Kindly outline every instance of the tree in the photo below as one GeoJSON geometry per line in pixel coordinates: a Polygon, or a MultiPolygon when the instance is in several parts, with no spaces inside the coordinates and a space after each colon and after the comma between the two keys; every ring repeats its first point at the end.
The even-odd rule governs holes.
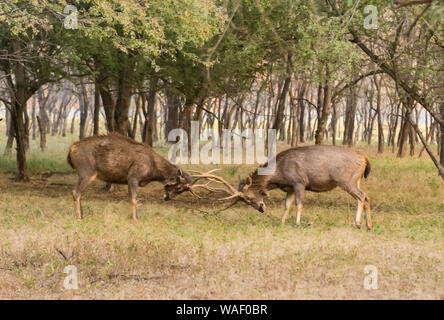
{"type": "Polygon", "coordinates": [[[46,83],[59,80],[63,72],[60,52],[64,41],[61,35],[62,26],[59,20],[53,13],[51,8],[61,9],[58,5],[51,4],[47,1],[40,1],[38,6],[25,1],[17,0],[8,0],[0,4],[0,45],[3,53],[0,57],[0,70],[4,73],[3,81],[10,93],[10,100],[7,105],[11,115],[12,126],[17,148],[17,164],[18,170],[16,178],[19,181],[29,181],[26,160],[26,137],[25,118],[27,101],[40,87],[46,83]]]}
{"type": "MultiPolygon", "coordinates": [[[[420,104],[440,126],[444,125],[444,119],[438,110],[439,97],[442,93],[442,85],[435,84],[440,78],[435,75],[442,72],[439,66],[442,62],[442,55],[444,47],[442,36],[444,29],[444,20],[443,16],[444,8],[442,1],[403,1],[395,8],[385,1],[372,1],[371,5],[376,5],[385,19],[378,19],[378,31],[364,29],[363,22],[363,8],[371,2],[362,0],[354,11],[344,31],[350,35],[352,41],[380,70],[388,75],[396,84],[401,96],[407,96],[406,101],[412,100],[420,104]],[[422,3],[427,5],[423,8],[417,5],[422,3]],[[411,41],[411,37],[415,37],[415,41],[411,41]],[[412,5],[414,10],[409,10],[412,5]]],[[[330,9],[337,18],[343,19],[349,16],[349,12],[343,10],[344,1],[336,1],[330,0],[328,4],[330,9]]],[[[408,127],[410,124],[419,136],[416,124],[414,126],[410,117],[412,110],[406,109],[403,129],[403,140],[408,131],[408,127]]],[[[428,152],[443,179],[444,177],[443,171],[432,152],[428,152]]],[[[413,107],[415,103],[406,103],[406,107],[413,107]]]]}

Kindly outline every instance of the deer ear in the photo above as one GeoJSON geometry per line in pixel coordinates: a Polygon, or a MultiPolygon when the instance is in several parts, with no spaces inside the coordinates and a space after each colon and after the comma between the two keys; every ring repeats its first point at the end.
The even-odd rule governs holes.
{"type": "Polygon", "coordinates": [[[252,181],[251,177],[247,177],[244,181],[242,188],[242,191],[245,192],[248,190],[252,183],[252,181]]]}
{"type": "Polygon", "coordinates": [[[178,177],[183,177],[183,173],[181,169],[179,168],[178,167],[177,173],[178,177]]]}

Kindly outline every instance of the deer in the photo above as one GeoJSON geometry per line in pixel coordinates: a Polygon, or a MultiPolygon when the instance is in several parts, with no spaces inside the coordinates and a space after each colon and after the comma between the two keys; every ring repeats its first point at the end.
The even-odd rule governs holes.
{"type": "MultiPolygon", "coordinates": [[[[361,190],[360,186],[362,178],[367,178],[371,170],[370,162],[366,154],[359,150],[346,147],[319,145],[312,145],[287,149],[276,156],[274,174],[260,175],[257,170],[241,181],[236,189],[224,179],[211,173],[200,173],[196,175],[197,179],[208,179],[223,184],[229,196],[218,199],[222,200],[236,199],[236,202],[240,200],[251,206],[260,212],[265,212],[264,197],[268,196],[270,190],[279,189],[286,192],[285,209],[281,221],[283,225],[294,203],[297,209],[296,218],[296,224],[300,225],[303,198],[305,190],[315,192],[326,192],[338,187],[347,192],[358,201],[358,205],[355,218],[355,225],[360,229],[362,224],[362,213],[365,206],[367,230],[372,230],[370,201],[366,193],[361,190]]],[[[267,167],[266,163],[261,167],[267,167]]]]}
{"type": "Polygon", "coordinates": [[[131,214],[134,221],[138,220],[136,207],[138,187],[142,187],[153,181],[161,182],[164,187],[164,200],[168,201],[177,195],[187,191],[198,197],[194,190],[198,188],[212,189],[205,185],[199,185],[192,181],[190,175],[155,152],[149,145],[138,142],[128,137],[115,133],[101,136],[97,135],[85,138],[79,141],[72,143],[69,149],[67,160],[70,165],[78,173],[78,182],[72,193],[76,215],[79,219],[83,219],[83,213],[81,205],[81,197],[88,185],[97,179],[114,184],[127,184],[129,193],[131,208],[131,214]]]}

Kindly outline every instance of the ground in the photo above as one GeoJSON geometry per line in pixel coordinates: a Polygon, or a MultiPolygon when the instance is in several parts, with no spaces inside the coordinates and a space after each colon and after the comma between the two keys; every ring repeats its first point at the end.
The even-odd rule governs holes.
{"type": "MultiPolygon", "coordinates": [[[[286,224],[281,226],[280,219],[284,209],[284,193],[274,190],[266,201],[267,212],[262,214],[242,203],[221,212],[225,205],[211,199],[197,200],[189,194],[183,194],[168,202],[162,200],[161,185],[154,183],[140,190],[138,210],[140,221],[136,223],[131,220],[126,185],[113,192],[104,191],[104,182],[96,181],[88,189],[83,199],[85,219],[80,221],[75,218],[71,191],[76,182],[76,175],[66,163],[66,154],[71,138],[49,137],[49,150],[42,154],[34,141],[28,157],[32,176],[30,184],[13,182],[14,156],[0,158],[0,298],[29,299],[250,299],[402,299],[444,299],[444,184],[439,178],[432,162],[425,157],[397,159],[390,153],[377,156],[374,147],[361,146],[372,162],[372,172],[362,185],[372,202],[374,231],[354,228],[355,200],[339,188],[327,193],[306,193],[301,226],[296,226],[294,209],[286,224]],[[64,289],[64,268],[68,265],[76,266],[79,276],[79,289],[71,290],[64,289]],[[365,269],[370,264],[377,268],[377,290],[364,289],[365,269]]],[[[236,184],[239,176],[246,176],[255,166],[223,166],[219,174],[236,184]]],[[[185,166],[185,168],[209,169],[216,166],[185,166]]],[[[168,149],[164,147],[155,149],[165,155],[168,149]]],[[[0,147],[3,151],[5,140],[1,136],[0,147]]]]}

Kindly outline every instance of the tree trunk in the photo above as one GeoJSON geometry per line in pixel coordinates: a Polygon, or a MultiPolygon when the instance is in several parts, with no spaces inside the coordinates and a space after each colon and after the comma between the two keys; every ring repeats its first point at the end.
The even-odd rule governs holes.
{"type": "Polygon", "coordinates": [[[399,116],[398,118],[399,113],[400,105],[398,102],[396,109],[396,113],[394,122],[393,131],[391,139],[391,144],[392,148],[391,152],[394,153],[395,147],[395,141],[397,129],[399,121],[399,116]]]}
{"type": "Polygon", "coordinates": [[[409,134],[410,152],[410,156],[414,156],[415,155],[416,139],[416,134],[414,130],[411,126],[409,134]]]}
{"type": "Polygon", "coordinates": [[[94,98],[94,107],[93,126],[93,135],[98,135],[99,133],[99,121],[100,101],[100,92],[99,87],[97,83],[95,83],[94,98]]]}
{"type": "Polygon", "coordinates": [[[124,135],[131,135],[131,128],[128,117],[128,114],[130,106],[132,91],[131,85],[132,72],[133,74],[132,66],[128,66],[119,71],[118,90],[118,94],[115,107],[115,111],[116,131],[124,135]]]}
{"type": "MultiPolygon", "coordinates": [[[[16,154],[18,171],[16,177],[16,181],[29,181],[29,179],[26,158],[26,149],[24,119],[23,119],[27,101],[25,85],[25,72],[23,63],[22,64],[20,61],[16,62],[14,67],[15,89],[11,98],[11,118],[15,134],[16,146],[17,151],[16,154]]],[[[13,44],[16,52],[20,49],[17,40],[13,44]]],[[[11,79],[10,83],[12,83],[11,79]]]]}
{"type": "Polygon", "coordinates": [[[222,142],[223,130],[224,122],[221,108],[222,106],[222,102],[223,98],[221,97],[218,102],[218,113],[217,113],[220,120],[218,122],[218,126],[219,142],[218,142],[220,147],[222,148],[223,147],[222,142]]]}
{"type": "Polygon", "coordinates": [[[403,119],[400,131],[399,140],[399,146],[398,150],[397,157],[402,158],[406,156],[407,145],[407,141],[410,130],[410,122],[406,119],[412,115],[410,115],[410,111],[406,106],[406,110],[404,115],[405,119],[403,119]]]}
{"type": "Polygon", "coordinates": [[[288,74],[286,78],[285,78],[283,87],[281,93],[279,97],[279,101],[276,113],[276,115],[274,123],[272,129],[277,130],[282,127],[283,117],[284,119],[285,103],[288,92],[291,80],[291,76],[289,75],[288,74]]]}
{"type": "MultiPolygon", "coordinates": [[[[267,82],[265,81],[264,81],[261,86],[259,90],[256,93],[256,98],[255,103],[254,112],[252,120],[252,129],[254,133],[256,129],[256,124],[258,112],[258,109],[260,101],[261,94],[267,82]]],[[[220,102],[219,104],[219,110],[220,108],[220,102]]],[[[220,111],[219,113],[219,118],[220,116],[220,111]]]]}
{"type": "Polygon", "coordinates": [[[40,146],[42,152],[46,149],[46,121],[47,117],[46,112],[46,106],[47,98],[45,98],[44,99],[42,90],[39,90],[37,94],[38,95],[39,109],[39,117],[37,118],[38,122],[39,131],[40,137],[40,146]]]}
{"type": "Polygon", "coordinates": [[[294,97],[293,96],[292,91],[290,91],[290,105],[291,111],[290,115],[289,128],[288,134],[289,138],[289,142],[292,147],[296,147],[298,144],[299,139],[298,135],[299,133],[298,126],[299,102],[301,101],[295,101],[294,97]],[[290,129],[291,126],[291,131],[290,129]]]}
{"type": "Polygon", "coordinates": [[[79,109],[75,110],[75,111],[72,118],[70,132],[73,136],[74,133],[75,119],[77,114],[79,111],[79,109]]]}
{"type": "Polygon", "coordinates": [[[370,118],[369,120],[368,131],[367,144],[370,145],[371,145],[372,138],[373,134],[374,123],[377,115],[376,111],[370,118]]]}
{"type": "Polygon", "coordinates": [[[166,112],[167,114],[167,119],[165,127],[165,135],[166,139],[167,139],[169,132],[174,129],[178,128],[178,120],[179,112],[181,104],[179,97],[171,93],[170,92],[167,96],[166,106],[167,108],[166,112]]]}
{"type": "MultiPolygon", "coordinates": [[[[444,125],[440,124],[440,139],[439,143],[440,147],[440,163],[444,168],[444,125]]],[[[440,106],[440,113],[443,120],[444,118],[444,101],[440,106]]]]}
{"type": "Polygon", "coordinates": [[[62,100],[60,105],[59,107],[59,111],[56,120],[53,124],[52,135],[59,134],[59,129],[61,122],[63,113],[64,113],[70,98],[67,96],[65,96],[62,100]]]}
{"type": "MultiPolygon", "coordinates": [[[[178,127],[181,129],[185,130],[188,136],[188,151],[190,155],[191,153],[191,117],[192,109],[194,104],[194,100],[190,98],[186,97],[186,99],[182,112],[179,113],[179,120],[178,127]]],[[[177,141],[179,141],[179,138],[177,138],[177,141]]]]}
{"type": "Polygon", "coordinates": [[[23,117],[24,114],[23,109],[23,100],[21,100],[22,97],[17,96],[16,101],[12,105],[12,112],[11,116],[15,134],[17,150],[17,166],[18,170],[16,178],[17,181],[29,181],[29,178],[27,170],[26,155],[25,131],[23,117]]]}
{"type": "Polygon", "coordinates": [[[332,135],[332,145],[336,145],[336,138],[337,116],[337,112],[336,103],[331,103],[333,104],[332,109],[333,110],[332,115],[331,123],[332,135]]]}
{"type": "MultiPolygon", "coordinates": [[[[137,138],[136,137],[138,121],[139,121],[139,116],[142,105],[142,102],[144,98],[143,95],[143,93],[139,93],[135,98],[136,108],[134,114],[134,118],[132,124],[131,135],[129,136],[133,139],[137,138]]],[[[143,139],[143,134],[142,137],[143,139]]]]}
{"type": "Polygon", "coordinates": [[[349,90],[349,96],[347,96],[346,103],[345,117],[344,126],[343,140],[342,144],[347,145],[351,147],[354,143],[355,121],[356,110],[357,104],[357,91],[356,86],[352,86],[349,90]]]}
{"type": "Polygon", "coordinates": [[[305,141],[305,126],[304,122],[305,112],[305,103],[302,99],[304,98],[306,91],[307,83],[305,80],[298,93],[299,116],[299,141],[302,143],[306,142],[305,141]]]}
{"type": "Polygon", "coordinates": [[[26,101],[25,104],[24,108],[23,106],[24,124],[24,137],[25,149],[28,150],[29,150],[29,146],[30,144],[29,139],[29,135],[30,121],[26,105],[26,101]]]}
{"type": "Polygon", "coordinates": [[[376,113],[377,111],[378,131],[378,153],[383,153],[384,151],[384,137],[383,124],[381,112],[381,83],[382,79],[378,82],[375,75],[374,81],[377,91],[377,106],[376,113]]]}
{"type": "Polygon", "coordinates": [[[71,107],[68,111],[66,108],[63,115],[62,130],[61,128],[62,133],[62,137],[65,137],[66,135],[67,118],[68,113],[69,114],[71,107]]]}
{"type": "Polygon", "coordinates": [[[5,105],[5,126],[6,124],[5,136],[9,136],[9,129],[10,119],[9,119],[10,117],[8,107],[7,109],[5,105]]]}
{"type": "Polygon", "coordinates": [[[36,96],[34,95],[32,99],[32,109],[31,116],[32,134],[32,140],[35,140],[36,138],[36,96]]]}
{"type": "Polygon", "coordinates": [[[15,134],[13,130],[14,130],[14,128],[11,119],[11,114],[7,109],[6,111],[6,129],[7,141],[4,152],[4,155],[7,155],[11,153],[12,148],[14,140],[15,134]]]}
{"type": "Polygon", "coordinates": [[[330,73],[327,66],[325,71],[326,78],[323,92],[323,96],[322,111],[321,115],[318,119],[317,127],[315,137],[315,144],[320,145],[324,143],[325,132],[326,130],[328,118],[330,114],[331,110],[331,104],[332,90],[330,82],[330,73]]]}
{"type": "Polygon", "coordinates": [[[108,132],[113,132],[116,130],[115,115],[115,109],[116,107],[114,99],[109,89],[106,85],[105,83],[101,82],[99,84],[99,90],[102,101],[103,107],[105,112],[106,122],[106,127],[108,132]]]}
{"type": "Polygon", "coordinates": [[[152,147],[154,143],[154,133],[156,117],[155,107],[157,90],[158,78],[153,78],[152,81],[149,94],[147,98],[147,111],[145,123],[145,130],[144,128],[145,135],[143,141],[152,147]]]}
{"type": "Polygon", "coordinates": [[[85,85],[82,82],[80,85],[79,99],[80,117],[79,140],[80,138],[80,140],[84,138],[85,137],[86,127],[88,112],[88,104],[89,104],[85,85]]]}
{"type": "Polygon", "coordinates": [[[311,140],[313,139],[312,130],[311,121],[312,123],[312,118],[310,106],[308,106],[307,111],[308,115],[307,124],[307,130],[308,134],[307,135],[310,141],[311,140]]]}

